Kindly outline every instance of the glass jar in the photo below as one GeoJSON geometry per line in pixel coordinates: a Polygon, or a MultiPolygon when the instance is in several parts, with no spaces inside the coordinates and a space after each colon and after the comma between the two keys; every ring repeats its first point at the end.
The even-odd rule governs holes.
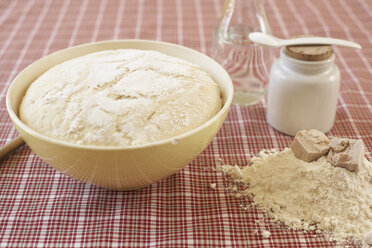
{"type": "Polygon", "coordinates": [[[295,135],[298,131],[303,130],[316,129],[323,132],[327,132],[332,128],[336,113],[338,93],[340,84],[340,73],[338,67],[334,62],[335,56],[330,46],[311,46],[305,47],[282,48],[280,58],[273,65],[271,69],[269,82],[268,93],[267,120],[270,125],[279,131],[291,135],[295,135]]]}
{"type": "Polygon", "coordinates": [[[216,27],[213,40],[211,54],[213,58],[223,66],[230,75],[233,81],[234,87],[234,98],[233,103],[241,105],[248,105],[256,103],[266,94],[269,71],[273,59],[272,49],[268,48],[262,47],[250,41],[248,35],[252,32],[262,32],[271,34],[271,30],[265,9],[264,0],[226,0],[222,15],[219,20],[216,27]]]}

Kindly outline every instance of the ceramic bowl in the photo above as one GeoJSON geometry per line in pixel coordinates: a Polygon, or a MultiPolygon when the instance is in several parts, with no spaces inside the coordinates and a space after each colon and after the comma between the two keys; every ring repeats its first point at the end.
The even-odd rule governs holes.
{"type": "Polygon", "coordinates": [[[233,85],[228,73],[216,62],[204,54],[185,47],[169,43],[144,40],[116,40],[85,44],[65,49],[46,56],[28,66],[13,80],[7,92],[6,103],[8,112],[17,130],[31,149],[47,163],[63,173],[78,180],[106,188],[117,190],[128,190],[143,187],[156,182],[173,174],[189,163],[206,148],[219,130],[228,113],[233,97],[233,85]],[[76,57],[103,50],[116,49],[127,49],[154,50],[198,64],[218,83],[223,101],[223,107],[214,117],[199,127],[173,138],[149,144],[125,147],[77,145],[47,137],[33,130],[24,124],[18,117],[19,107],[26,90],[35,79],[50,68],[65,61],[76,57]]]}

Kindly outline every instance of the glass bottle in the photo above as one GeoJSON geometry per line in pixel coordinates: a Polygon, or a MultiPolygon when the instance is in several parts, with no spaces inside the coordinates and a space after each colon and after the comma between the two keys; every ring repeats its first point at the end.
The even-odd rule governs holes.
{"type": "Polygon", "coordinates": [[[219,20],[216,27],[213,40],[211,53],[213,58],[225,68],[232,78],[234,85],[234,103],[241,105],[250,105],[256,103],[266,94],[269,71],[273,58],[272,50],[269,48],[262,47],[250,41],[248,35],[252,32],[262,32],[271,34],[271,30],[265,8],[265,4],[263,0],[226,0],[222,15],[219,20]]]}

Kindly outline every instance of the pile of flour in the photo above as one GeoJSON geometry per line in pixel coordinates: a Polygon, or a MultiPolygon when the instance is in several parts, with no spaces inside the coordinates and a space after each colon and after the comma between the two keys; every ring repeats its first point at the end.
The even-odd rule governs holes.
{"type": "Polygon", "coordinates": [[[265,209],[271,217],[295,229],[312,230],[322,230],[332,234],[331,239],[340,241],[349,238],[361,241],[372,229],[372,164],[365,159],[358,172],[351,172],[343,168],[333,166],[322,157],[315,161],[309,163],[295,157],[291,149],[287,148],[281,152],[260,152],[259,156],[252,159],[252,165],[241,169],[237,166],[225,165],[221,166],[224,173],[230,176],[239,183],[243,183],[246,187],[242,195],[252,196],[255,204],[265,209]]]}

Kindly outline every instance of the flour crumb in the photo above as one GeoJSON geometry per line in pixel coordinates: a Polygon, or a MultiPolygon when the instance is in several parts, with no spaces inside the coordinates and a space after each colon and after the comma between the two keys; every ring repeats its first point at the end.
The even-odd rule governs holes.
{"type": "Polygon", "coordinates": [[[240,204],[240,208],[245,211],[248,211],[250,209],[249,206],[243,205],[245,204],[240,204]]]}
{"type": "Polygon", "coordinates": [[[241,179],[243,175],[242,171],[239,166],[235,164],[236,165],[230,166],[232,165],[223,165],[220,167],[222,171],[226,174],[230,175],[234,180],[239,180],[241,179]]]}
{"type": "Polygon", "coordinates": [[[261,233],[262,237],[264,238],[268,238],[272,235],[271,234],[269,231],[265,230],[264,229],[261,233]]]}
{"type": "Polygon", "coordinates": [[[211,183],[209,186],[210,188],[214,190],[215,188],[216,190],[217,184],[215,183],[211,183]]]}

